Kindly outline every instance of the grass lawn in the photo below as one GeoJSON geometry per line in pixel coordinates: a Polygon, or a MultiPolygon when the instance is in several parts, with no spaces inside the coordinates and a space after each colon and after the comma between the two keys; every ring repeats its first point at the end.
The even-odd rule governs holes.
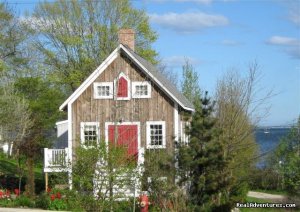
{"type": "MultiPolygon", "coordinates": [[[[294,209],[288,209],[272,208],[239,208],[241,212],[253,212],[251,211],[260,212],[277,212],[294,211],[300,211],[298,208],[298,210],[294,209]]],[[[247,202],[250,203],[250,202],[253,203],[270,203],[270,201],[256,198],[251,197],[247,197],[245,203],[247,202]]]]}
{"type": "MultiPolygon", "coordinates": [[[[6,154],[0,153],[0,178],[18,178],[18,163],[16,159],[12,158],[7,158],[6,154]]],[[[41,161],[37,162],[36,161],[34,172],[35,172],[36,190],[36,191],[40,191],[43,187],[44,181],[43,170],[43,166],[41,161]]],[[[24,166],[25,161],[22,161],[22,165],[26,170],[26,166],[24,166]]],[[[25,180],[25,174],[24,172],[22,181],[24,182],[25,180]]]]}

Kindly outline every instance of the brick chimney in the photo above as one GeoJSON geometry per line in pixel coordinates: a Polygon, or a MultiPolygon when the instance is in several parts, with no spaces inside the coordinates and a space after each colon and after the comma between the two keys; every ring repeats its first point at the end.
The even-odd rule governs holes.
{"type": "Polygon", "coordinates": [[[127,46],[134,51],[135,43],[135,33],[133,29],[120,29],[118,33],[118,35],[119,43],[127,46]]]}

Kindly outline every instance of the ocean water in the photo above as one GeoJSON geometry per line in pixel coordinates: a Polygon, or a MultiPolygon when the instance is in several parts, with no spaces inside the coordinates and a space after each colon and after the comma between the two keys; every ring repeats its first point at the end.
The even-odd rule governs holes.
{"type": "MultiPolygon", "coordinates": [[[[272,152],[277,146],[282,138],[288,134],[291,128],[258,128],[257,130],[256,128],[255,135],[256,141],[259,147],[260,154],[262,154],[267,155],[267,154],[272,152]]],[[[266,162],[266,160],[265,162],[266,157],[261,157],[260,161],[257,163],[257,167],[261,168],[265,166],[266,162]]]]}

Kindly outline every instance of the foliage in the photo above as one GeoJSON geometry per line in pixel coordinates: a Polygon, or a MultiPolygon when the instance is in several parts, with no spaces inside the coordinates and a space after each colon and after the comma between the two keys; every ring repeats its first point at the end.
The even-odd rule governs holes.
{"type": "Polygon", "coordinates": [[[6,4],[0,1],[0,75],[4,74],[4,70],[7,75],[9,70],[10,74],[15,74],[17,70],[20,70],[27,61],[22,54],[23,47],[23,43],[27,37],[27,35],[22,29],[16,16],[14,11],[6,4]]]}
{"type": "Polygon", "coordinates": [[[192,120],[190,129],[188,129],[188,135],[191,137],[188,146],[181,146],[179,153],[179,165],[181,173],[181,180],[188,188],[189,199],[198,209],[195,210],[205,210],[205,209],[224,204],[224,202],[221,202],[220,196],[221,192],[227,189],[229,179],[227,171],[227,167],[228,159],[226,160],[223,153],[224,149],[222,142],[219,136],[218,128],[215,126],[216,120],[212,115],[213,109],[213,104],[208,97],[206,92],[204,98],[201,98],[201,103],[200,107],[197,107],[192,120]]]}
{"type": "Polygon", "coordinates": [[[135,51],[143,57],[153,63],[157,62],[155,58],[157,54],[151,47],[151,43],[155,41],[157,37],[155,33],[150,27],[147,15],[143,10],[133,8],[130,0],[111,0],[97,1],[85,0],[81,1],[75,0],[60,0],[51,3],[45,2],[41,3],[36,7],[32,17],[28,17],[25,22],[31,30],[35,31],[36,35],[35,44],[39,53],[43,56],[42,63],[47,66],[51,72],[52,79],[58,82],[64,87],[66,91],[74,91],[93,70],[102,63],[105,58],[115,49],[118,43],[118,30],[122,28],[132,28],[137,34],[135,51]]]}
{"type": "Polygon", "coordinates": [[[12,84],[4,83],[0,87],[0,126],[1,134],[3,141],[7,142],[9,145],[8,153],[12,152],[12,145],[20,146],[20,144],[28,134],[29,129],[32,125],[30,118],[31,112],[30,114],[28,103],[24,98],[18,96],[12,84]]]}
{"type": "Polygon", "coordinates": [[[271,157],[271,166],[273,167],[274,171],[278,172],[283,188],[287,190],[290,194],[300,196],[300,138],[300,116],[296,127],[292,128],[290,132],[287,136],[283,138],[271,157]]]}
{"type": "Polygon", "coordinates": [[[143,186],[143,190],[148,191],[153,207],[157,207],[163,210],[168,210],[174,196],[173,196],[177,188],[174,182],[175,176],[174,157],[172,153],[168,152],[164,149],[152,149],[154,150],[149,150],[145,152],[144,172],[142,178],[143,186]]]}
{"type": "Polygon", "coordinates": [[[34,160],[39,157],[41,153],[40,148],[47,146],[47,144],[51,138],[51,132],[53,132],[53,127],[55,122],[62,116],[57,109],[60,102],[63,97],[62,93],[58,89],[54,87],[47,81],[39,77],[27,77],[25,78],[18,78],[15,83],[15,87],[18,91],[18,94],[23,97],[26,98],[29,103],[29,108],[31,112],[31,119],[33,123],[30,129],[30,134],[26,138],[22,144],[18,147],[20,150],[20,154],[26,155],[27,175],[27,184],[26,189],[29,196],[33,196],[35,192],[34,189],[34,175],[33,171],[34,167],[34,160]]]}
{"type": "Polygon", "coordinates": [[[77,147],[76,152],[76,162],[73,166],[73,182],[74,188],[78,193],[78,201],[80,201],[80,205],[86,210],[113,210],[117,205],[116,199],[124,198],[124,194],[117,189],[139,189],[139,185],[136,183],[139,178],[139,170],[134,159],[127,156],[127,149],[121,146],[116,146],[111,143],[107,146],[104,142],[100,142],[100,144],[96,146],[87,148],[85,147],[77,147]]]}
{"type": "Polygon", "coordinates": [[[229,167],[230,172],[231,184],[226,192],[227,201],[234,202],[245,197],[246,191],[245,191],[248,187],[247,183],[249,180],[249,171],[253,170],[255,166],[257,155],[257,145],[254,136],[254,128],[255,110],[258,110],[259,105],[252,105],[255,103],[262,104],[262,101],[255,101],[255,95],[257,83],[257,65],[255,64],[249,68],[249,73],[246,77],[241,77],[238,72],[231,71],[225,74],[223,78],[218,81],[216,95],[216,109],[217,125],[221,130],[221,137],[224,143],[224,156],[230,160],[229,167]]]}
{"type": "Polygon", "coordinates": [[[67,209],[67,205],[65,201],[61,199],[54,199],[52,202],[51,200],[48,208],[50,210],[65,210],[67,209]]]}
{"type": "MultiPolygon", "coordinates": [[[[17,188],[21,190],[21,192],[23,192],[25,187],[26,179],[27,181],[26,177],[22,176],[21,179],[21,184],[20,189],[18,184],[20,179],[19,177],[18,170],[19,169],[18,164],[18,160],[14,158],[7,158],[6,155],[0,153],[0,187],[11,190],[17,189],[17,188]]],[[[42,173],[42,166],[40,163],[36,163],[34,171],[35,179],[35,189],[37,193],[40,193],[43,189],[44,191],[44,181],[42,173]]]]}
{"type": "Polygon", "coordinates": [[[199,86],[199,77],[193,66],[190,62],[190,61],[186,59],[185,62],[185,63],[182,68],[183,78],[183,80],[181,86],[181,90],[184,95],[188,100],[196,105],[200,103],[199,100],[201,99],[199,99],[201,95],[201,90],[199,86]]]}
{"type": "Polygon", "coordinates": [[[50,203],[50,199],[47,193],[43,193],[38,196],[37,197],[35,203],[37,208],[46,209],[48,209],[50,203]]]}
{"type": "Polygon", "coordinates": [[[17,197],[14,201],[14,205],[17,206],[21,206],[26,207],[33,208],[35,207],[35,203],[34,200],[24,195],[21,195],[17,197]]]}
{"type": "Polygon", "coordinates": [[[277,171],[270,167],[268,167],[261,169],[257,168],[252,170],[249,175],[250,175],[249,182],[249,186],[251,190],[255,190],[259,189],[266,190],[275,190],[282,189],[281,177],[277,171]]]}

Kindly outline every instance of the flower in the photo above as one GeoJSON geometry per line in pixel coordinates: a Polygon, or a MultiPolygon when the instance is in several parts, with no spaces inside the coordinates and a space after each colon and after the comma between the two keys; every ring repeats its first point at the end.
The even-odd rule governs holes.
{"type": "Polygon", "coordinates": [[[54,201],[56,197],[53,193],[50,197],[51,201],[54,201]]]}
{"type": "Polygon", "coordinates": [[[49,186],[47,189],[47,193],[50,193],[51,192],[51,188],[49,186]]]}
{"type": "Polygon", "coordinates": [[[8,190],[6,190],[6,197],[10,197],[10,191],[8,190]]]}
{"type": "Polygon", "coordinates": [[[61,199],[61,194],[58,192],[57,191],[56,197],[57,199],[61,199]]]}
{"type": "Polygon", "coordinates": [[[16,196],[19,196],[20,194],[20,190],[18,189],[14,189],[14,192],[16,196]]]}

